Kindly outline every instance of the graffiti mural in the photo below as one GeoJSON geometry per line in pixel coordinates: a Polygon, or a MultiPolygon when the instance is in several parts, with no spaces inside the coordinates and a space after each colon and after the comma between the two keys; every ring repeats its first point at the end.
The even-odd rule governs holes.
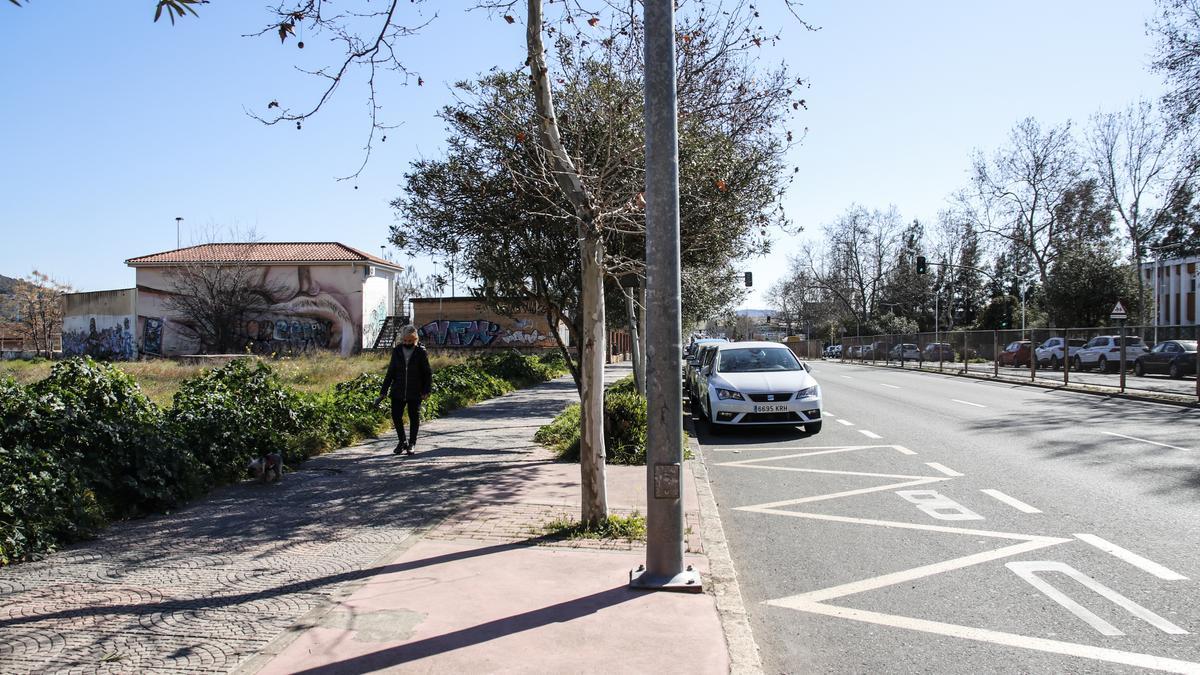
{"type": "Polygon", "coordinates": [[[96,317],[89,317],[89,327],[87,331],[79,330],[63,330],[63,351],[65,355],[86,355],[97,359],[116,360],[133,360],[136,354],[134,335],[131,330],[130,318],[126,317],[110,326],[102,329],[97,329],[96,317]]]}
{"type": "Polygon", "coordinates": [[[162,343],[163,323],[161,318],[157,317],[145,317],[143,323],[143,330],[142,349],[144,353],[157,355],[161,355],[162,351],[162,343]]]}
{"type": "Polygon", "coordinates": [[[500,326],[494,322],[483,320],[439,320],[427,323],[420,327],[419,331],[425,340],[439,346],[463,347],[482,346],[489,346],[501,332],[500,326]]]}
{"type": "Polygon", "coordinates": [[[333,324],[329,321],[311,318],[260,318],[247,321],[243,332],[247,351],[260,354],[297,354],[332,348],[333,324]]]}

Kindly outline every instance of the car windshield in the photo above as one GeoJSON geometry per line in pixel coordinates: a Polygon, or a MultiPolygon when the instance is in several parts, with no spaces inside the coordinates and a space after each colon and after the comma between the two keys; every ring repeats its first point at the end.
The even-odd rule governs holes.
{"type": "Polygon", "coordinates": [[[790,350],[782,348],[738,348],[720,351],[719,368],[720,372],[728,373],[743,372],[785,371],[802,370],[801,365],[790,350]]]}

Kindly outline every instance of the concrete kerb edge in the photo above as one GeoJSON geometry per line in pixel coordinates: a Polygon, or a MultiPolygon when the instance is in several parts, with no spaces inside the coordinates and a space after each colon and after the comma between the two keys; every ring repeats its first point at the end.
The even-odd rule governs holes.
{"type": "Polygon", "coordinates": [[[1120,399],[1163,404],[1195,409],[1200,408],[1200,401],[1186,401],[1175,398],[1161,398],[1153,395],[1114,391],[1107,391],[1081,386],[1043,383],[1015,378],[1007,378],[970,371],[927,371],[915,368],[901,369],[884,364],[876,364],[847,361],[850,365],[861,365],[876,368],[898,370],[926,375],[935,375],[967,378],[982,381],[1025,386],[1120,399]]]}
{"type": "Polygon", "coordinates": [[[714,597],[723,631],[725,635],[730,662],[730,673],[737,675],[759,675],[763,673],[759,650],[749,625],[748,616],[741,594],[736,572],[728,547],[718,509],[698,442],[694,436],[688,436],[688,442],[694,458],[689,461],[695,481],[699,505],[701,536],[709,562],[709,591],[714,597]]]}

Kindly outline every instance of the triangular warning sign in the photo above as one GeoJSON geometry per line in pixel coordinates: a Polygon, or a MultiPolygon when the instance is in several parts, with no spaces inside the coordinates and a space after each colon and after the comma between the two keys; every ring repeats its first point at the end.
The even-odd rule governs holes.
{"type": "Polygon", "coordinates": [[[1128,315],[1121,301],[1117,301],[1110,314],[1110,318],[1124,318],[1128,315]]]}

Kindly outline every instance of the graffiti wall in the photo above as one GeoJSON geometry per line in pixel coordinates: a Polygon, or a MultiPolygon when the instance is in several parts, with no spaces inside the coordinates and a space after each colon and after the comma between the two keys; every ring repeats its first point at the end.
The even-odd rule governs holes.
{"type": "Polygon", "coordinates": [[[63,353],[67,356],[85,355],[104,360],[134,360],[137,355],[135,335],[132,316],[102,316],[72,317],[64,318],[63,337],[63,353]]]}
{"type": "MultiPolygon", "coordinates": [[[[546,349],[557,347],[557,342],[545,318],[534,311],[524,311],[509,317],[497,314],[474,298],[444,298],[440,299],[413,299],[414,322],[424,343],[431,347],[450,348],[523,348],[546,349]]],[[[560,327],[562,339],[567,342],[565,327],[560,327]]]]}
{"type": "Polygon", "coordinates": [[[135,294],[133,289],[66,294],[63,327],[63,351],[66,356],[83,355],[106,360],[131,360],[137,358],[136,319],[134,312],[135,294]]]}

